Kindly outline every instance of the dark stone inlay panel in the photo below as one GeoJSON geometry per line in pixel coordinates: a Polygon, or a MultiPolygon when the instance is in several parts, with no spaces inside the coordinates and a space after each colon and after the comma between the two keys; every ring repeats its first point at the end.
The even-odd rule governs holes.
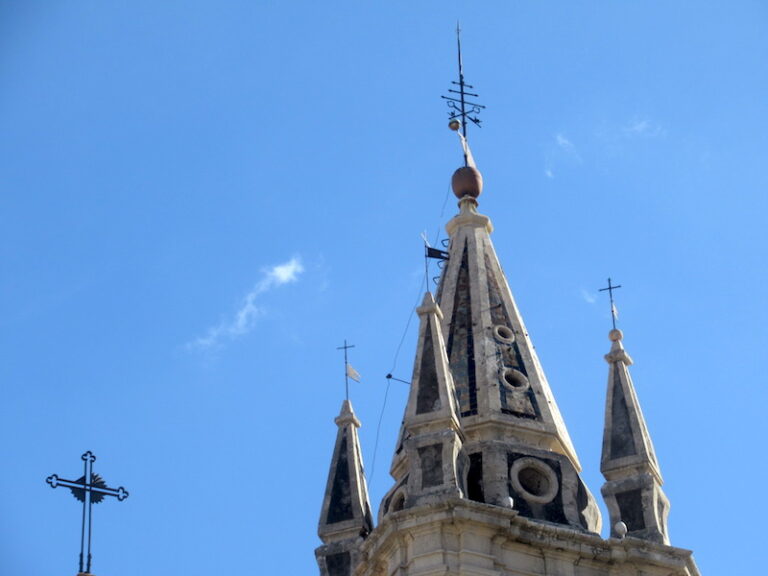
{"type": "Polygon", "coordinates": [[[470,466],[467,481],[467,485],[468,499],[479,502],[485,502],[484,497],[483,477],[482,468],[483,459],[482,458],[482,452],[477,452],[479,453],[470,454],[469,457],[470,466]]]}
{"type": "Polygon", "coordinates": [[[621,520],[625,523],[629,532],[644,530],[646,527],[643,510],[642,499],[642,494],[640,489],[637,489],[615,494],[615,497],[619,508],[621,520]]]}
{"type": "Polygon", "coordinates": [[[422,488],[427,488],[443,485],[442,454],[442,444],[439,443],[422,447],[418,450],[422,473],[422,488]]]}
{"type": "Polygon", "coordinates": [[[447,348],[449,363],[454,380],[461,416],[477,414],[477,396],[472,319],[471,298],[469,276],[468,249],[465,243],[460,266],[454,300],[451,327],[448,337],[447,348]]]}
{"type": "Polygon", "coordinates": [[[328,512],[327,523],[330,524],[347,520],[354,518],[352,507],[350,479],[347,444],[347,430],[344,429],[340,449],[331,492],[331,498],[328,512]]]}
{"type": "Polygon", "coordinates": [[[333,554],[326,556],[326,566],[329,576],[351,576],[351,560],[349,552],[343,552],[341,553],[333,554]]]}
{"type": "Polygon", "coordinates": [[[610,456],[612,459],[619,458],[636,454],[635,440],[630,421],[630,417],[619,372],[620,368],[617,364],[612,365],[613,375],[613,393],[611,411],[611,420],[612,424],[610,442],[610,456]]]}
{"type": "Polygon", "coordinates": [[[421,414],[437,411],[441,408],[439,394],[436,367],[436,361],[431,328],[432,318],[426,319],[426,332],[424,340],[418,385],[416,413],[421,414]]]}

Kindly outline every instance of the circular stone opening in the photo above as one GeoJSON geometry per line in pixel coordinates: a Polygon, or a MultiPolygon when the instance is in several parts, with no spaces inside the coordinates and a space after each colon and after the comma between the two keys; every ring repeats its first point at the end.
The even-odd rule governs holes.
{"type": "Polygon", "coordinates": [[[527,378],[520,372],[512,368],[504,368],[502,375],[503,379],[506,383],[514,388],[520,388],[518,389],[526,388],[528,384],[527,378]]]}
{"type": "Polygon", "coordinates": [[[513,331],[508,327],[504,325],[497,325],[493,327],[493,332],[496,339],[504,343],[510,344],[515,341],[515,336],[513,331]]]}
{"type": "Polygon", "coordinates": [[[555,472],[549,465],[538,459],[530,457],[523,457],[515,461],[510,468],[510,479],[514,490],[527,501],[542,504],[552,502],[559,491],[559,483],[555,472]]]}
{"type": "Polygon", "coordinates": [[[522,468],[518,474],[518,479],[522,487],[529,493],[540,497],[546,494],[550,488],[550,483],[548,478],[537,469],[532,467],[522,468]]]}

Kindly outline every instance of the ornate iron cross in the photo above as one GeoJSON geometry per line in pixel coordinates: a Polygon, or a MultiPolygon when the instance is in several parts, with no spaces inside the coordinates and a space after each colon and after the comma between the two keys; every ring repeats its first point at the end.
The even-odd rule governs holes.
{"type": "Polygon", "coordinates": [[[464,154],[465,166],[469,164],[469,157],[467,139],[467,124],[469,120],[480,128],[481,122],[478,116],[486,106],[468,100],[467,97],[478,98],[478,94],[467,91],[466,88],[475,89],[472,85],[466,83],[464,79],[460,34],[461,30],[457,21],[456,33],[457,37],[459,82],[454,81],[450,82],[460,89],[449,89],[450,96],[441,96],[446,102],[449,108],[449,126],[453,130],[460,131],[463,136],[462,142],[465,149],[464,154]]]}
{"type": "Polygon", "coordinates": [[[123,502],[130,494],[121,486],[116,489],[108,487],[102,478],[92,470],[96,457],[90,450],[80,456],[84,462],[84,475],[78,480],[69,480],[60,478],[55,474],[46,478],[46,483],[53,488],[60,486],[69,488],[75,498],[83,503],[81,538],[81,547],[79,559],[79,573],[90,574],[91,562],[92,504],[97,504],[104,500],[104,496],[112,496],[123,502]]]}

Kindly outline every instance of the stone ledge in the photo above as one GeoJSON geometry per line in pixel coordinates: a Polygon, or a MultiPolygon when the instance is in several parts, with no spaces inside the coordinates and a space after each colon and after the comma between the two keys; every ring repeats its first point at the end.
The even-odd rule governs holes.
{"type": "MultiPolygon", "coordinates": [[[[371,576],[381,573],[368,564],[375,560],[380,565],[386,559],[397,556],[404,565],[401,574],[416,574],[407,567],[414,561],[431,556],[427,551],[414,558],[408,558],[407,547],[413,540],[430,533],[441,540],[440,544],[446,557],[456,557],[462,570],[466,570],[461,559],[468,555],[483,555],[481,551],[467,549],[462,538],[458,538],[453,547],[446,547],[445,530],[446,526],[463,525],[462,535],[469,534],[478,541],[487,539],[489,548],[496,550],[493,562],[502,563],[504,554],[523,554],[528,547],[531,557],[551,556],[575,565],[585,560],[608,566],[640,564],[645,567],[654,567],[659,570],[647,573],[683,576],[700,576],[690,551],[631,537],[603,539],[600,535],[568,527],[531,520],[522,517],[514,510],[452,497],[438,505],[422,506],[391,513],[374,530],[360,548],[360,563],[354,573],[358,576],[371,576]]],[[[479,574],[486,569],[481,566],[471,566],[472,574],[479,574]]]]}

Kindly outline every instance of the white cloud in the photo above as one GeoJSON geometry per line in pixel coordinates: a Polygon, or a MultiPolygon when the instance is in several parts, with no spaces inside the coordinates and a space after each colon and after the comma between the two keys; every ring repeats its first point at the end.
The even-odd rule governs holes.
{"type": "Polygon", "coordinates": [[[635,118],[623,127],[623,132],[629,136],[638,136],[651,137],[662,136],[666,134],[666,130],[660,124],[654,123],[647,119],[643,118],[635,118]]]}
{"type": "Polygon", "coordinates": [[[256,304],[258,296],[277,287],[297,281],[304,269],[299,258],[295,257],[286,262],[273,266],[262,271],[262,277],[251,290],[243,298],[240,306],[231,318],[222,320],[220,323],[209,328],[205,336],[199,337],[185,345],[185,349],[190,350],[210,350],[220,348],[225,341],[235,339],[248,333],[254,328],[256,321],[265,311],[256,304]]]}
{"type": "Polygon", "coordinates": [[[544,171],[545,176],[549,179],[554,179],[555,177],[555,176],[552,170],[548,168],[544,171]]]}
{"type": "Polygon", "coordinates": [[[554,136],[559,147],[567,151],[571,151],[574,150],[574,146],[572,142],[562,134],[560,132],[554,136]]]}
{"type": "Polygon", "coordinates": [[[582,288],[581,291],[581,295],[584,300],[589,304],[593,304],[595,303],[597,299],[595,295],[586,290],[587,289],[582,288]]]}
{"type": "Polygon", "coordinates": [[[278,286],[283,284],[295,282],[303,271],[303,267],[298,258],[295,257],[283,264],[277,265],[266,271],[266,277],[262,282],[264,290],[271,288],[274,284],[278,286]]]}
{"type": "Polygon", "coordinates": [[[557,146],[565,155],[578,163],[582,162],[581,156],[573,142],[562,133],[557,133],[554,138],[557,146]]]}

